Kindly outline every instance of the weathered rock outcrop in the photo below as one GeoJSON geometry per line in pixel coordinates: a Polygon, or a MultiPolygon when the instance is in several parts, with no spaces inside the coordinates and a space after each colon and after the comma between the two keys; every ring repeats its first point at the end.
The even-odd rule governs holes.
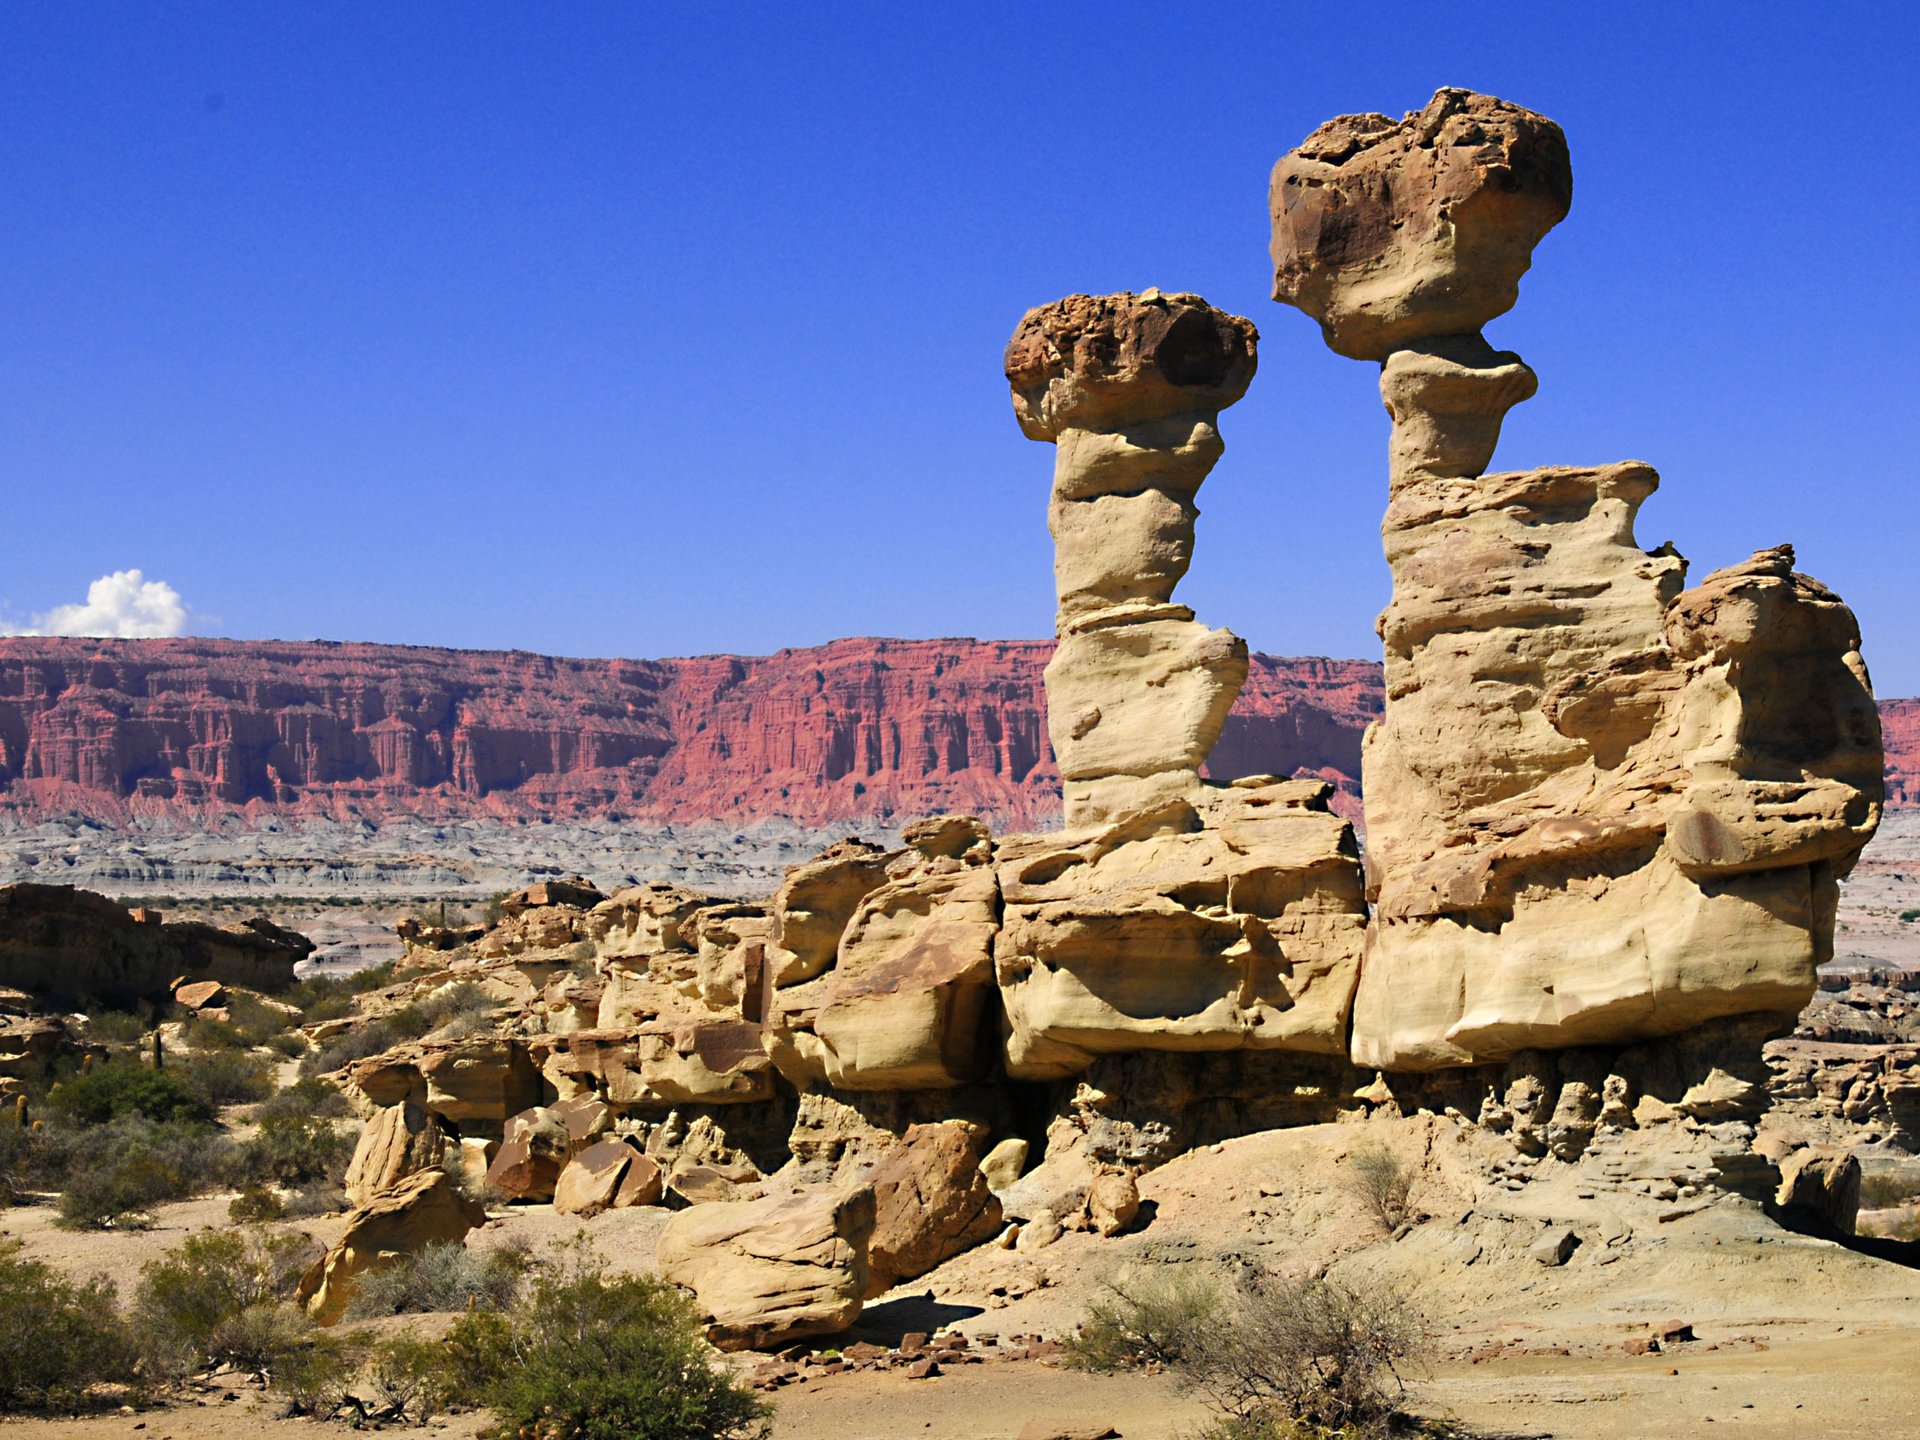
{"type": "Polygon", "coordinates": [[[293,984],[295,965],[315,948],[304,937],[259,918],[226,928],[198,922],[164,923],[154,911],[134,912],[104,897],[65,886],[21,884],[0,887],[0,986],[25,991],[70,1005],[82,999],[130,1007],[135,1001],[166,1002],[181,977],[271,991],[293,984]]]}
{"type": "Polygon", "coordinates": [[[1830,948],[1838,882],[1875,828],[1881,801],[1880,733],[1852,614],[1778,547],[1682,592],[1685,563],[1670,547],[1646,553],[1633,542],[1633,518],[1658,481],[1643,463],[1487,474],[1505,411],[1534,393],[1535,376],[1516,355],[1492,351],[1477,328],[1510,306],[1534,245],[1565,212],[1572,188],[1563,139],[1549,120],[1487,97],[1448,90],[1397,125],[1375,115],[1331,121],[1274,171],[1276,297],[1306,310],[1340,353],[1382,361],[1381,389],[1393,425],[1389,498],[1383,533],[1395,591],[1379,627],[1386,647],[1386,711],[1368,734],[1363,760],[1372,927],[1353,1018],[1354,1060],[1398,1070],[1501,1061],[1526,1048],[1625,1043],[1684,1032],[1720,1016],[1799,1011],[1830,948]]]}
{"type": "Polygon", "coordinates": [[[1271,181],[1274,297],[1319,319],[1329,347],[1353,359],[1383,360],[1395,349],[1437,336],[1472,335],[1513,307],[1535,245],[1570,209],[1573,178],[1565,136],[1553,121],[1505,101],[1459,89],[1442,89],[1425,108],[1396,122],[1381,114],[1342,116],[1327,122],[1277,163],[1271,181]]]}
{"type": "Polygon", "coordinates": [[[410,1100],[379,1109],[365,1124],[349,1163],[344,1182],[346,1198],[353,1207],[365,1204],[372,1196],[417,1173],[439,1165],[446,1151],[446,1139],[438,1119],[419,1102],[410,1100]]]}

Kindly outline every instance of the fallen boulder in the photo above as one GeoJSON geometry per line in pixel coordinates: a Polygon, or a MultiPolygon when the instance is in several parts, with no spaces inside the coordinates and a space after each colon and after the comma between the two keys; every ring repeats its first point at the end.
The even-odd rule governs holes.
{"type": "Polygon", "coordinates": [[[925,1274],[947,1259],[992,1238],[1002,1227],[1002,1205],[980,1168],[979,1145],[972,1127],[960,1121],[912,1126],[906,1133],[904,1144],[887,1155],[867,1178],[875,1194],[875,1224],[869,1248],[869,1272],[865,1294],[870,1300],[903,1281],[925,1274]]]}
{"type": "Polygon", "coordinates": [[[875,1223],[875,1195],[868,1186],[847,1190],[806,1192],[770,1199],[700,1205],[673,1215],[657,1240],[656,1263],[662,1278],[691,1289],[708,1320],[708,1339],[722,1350],[770,1349],[795,1340],[841,1332],[859,1316],[868,1282],[868,1249],[875,1223]]]}

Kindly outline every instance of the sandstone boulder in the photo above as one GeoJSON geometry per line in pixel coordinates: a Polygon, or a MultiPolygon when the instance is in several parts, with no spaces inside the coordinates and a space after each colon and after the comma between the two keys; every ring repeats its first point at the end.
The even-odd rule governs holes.
{"type": "Polygon", "coordinates": [[[564,1118],[552,1110],[536,1106],[510,1118],[505,1125],[503,1139],[486,1173],[486,1182],[508,1200],[542,1203],[553,1200],[560,1175],[572,1155],[573,1141],[564,1118]]]}
{"type": "Polygon", "coordinates": [[[769,954],[773,986],[784,987],[815,978],[834,963],[843,933],[860,903],[885,881],[888,856],[881,848],[853,837],[834,844],[813,859],[791,869],[772,900],[769,954]]]}
{"type": "Polygon", "coordinates": [[[1206,814],[1179,800],[1096,832],[1009,838],[998,847],[1004,914],[994,958],[1006,1017],[1006,1068],[1015,1079],[1057,1078],[1081,1072],[1097,1055],[1139,1050],[1290,1049],[1322,1054],[1342,1054],[1364,941],[1365,913],[1352,830],[1326,807],[1330,788],[1318,781],[1255,782],[1205,793],[1206,814]]]}
{"type": "Polygon", "coordinates": [[[470,1230],[486,1221],[483,1207],[462,1195],[447,1172],[436,1169],[416,1173],[377,1193],[348,1214],[343,1232],[324,1257],[305,1272],[297,1294],[318,1324],[335,1324],[344,1312],[360,1276],[388,1267],[434,1243],[460,1243],[470,1230]]]}
{"type": "Polygon", "coordinates": [[[659,1236],[655,1261],[662,1278],[691,1289],[707,1319],[709,1340],[723,1350],[770,1349],[795,1340],[841,1332],[859,1316],[868,1280],[868,1246],[874,1228],[875,1202],[871,1188],[808,1192],[783,1197],[697,1206],[673,1215],[659,1236]]]}
{"type": "Polygon", "coordinates": [[[1141,1202],[1136,1175],[1129,1169],[1108,1166],[1101,1168],[1089,1185],[1086,1198],[1087,1225],[1096,1233],[1104,1237],[1112,1237],[1126,1230],[1140,1214],[1141,1202]]]}
{"type": "Polygon", "coordinates": [[[1302,309],[1320,323],[1328,346],[1351,359],[1381,360],[1401,345],[1434,336],[1472,334],[1512,308],[1535,246],[1571,207],[1572,175],[1566,140],[1558,124],[1514,104],[1461,89],[1441,89],[1425,107],[1396,122],[1381,114],[1343,116],[1325,123],[1277,164],[1271,180],[1273,298],[1302,309]]]}
{"type": "Polygon", "coordinates": [[[660,1168],[633,1140],[624,1137],[601,1140],[576,1153],[561,1173],[552,1199],[557,1213],[590,1217],[608,1209],[660,1204],[663,1194],[663,1179],[660,1168]]]}
{"type": "Polygon", "coordinates": [[[866,896],[847,925],[836,965],[825,981],[812,1027],[822,1046],[825,1075],[837,1087],[856,1090],[910,1090],[944,1088],[982,1077],[992,1062],[994,1001],[993,939],[997,924],[998,884],[993,866],[941,856],[903,867],[897,877],[866,896]]]}
{"type": "Polygon", "coordinates": [[[364,1125],[345,1174],[345,1195],[350,1205],[363,1205],[377,1193],[418,1172],[440,1166],[446,1150],[446,1141],[438,1120],[416,1101],[404,1101],[380,1109],[364,1125]]]}
{"type": "Polygon", "coordinates": [[[1851,1151],[1827,1146],[1809,1146],[1792,1151],[1779,1162],[1780,1182],[1774,1201],[1784,1221],[1793,1228],[1828,1238],[1841,1238],[1854,1236],[1861,1198],[1862,1173],[1858,1159],[1851,1151]]]}
{"type": "Polygon", "coordinates": [[[1002,1208],[980,1167],[979,1138],[974,1128],[961,1121],[909,1127],[902,1144],[884,1158],[866,1178],[875,1195],[875,1220],[870,1246],[866,1299],[878,1296],[901,1282],[923,1275],[946,1260],[995,1236],[1002,1227],[1002,1208]]]}

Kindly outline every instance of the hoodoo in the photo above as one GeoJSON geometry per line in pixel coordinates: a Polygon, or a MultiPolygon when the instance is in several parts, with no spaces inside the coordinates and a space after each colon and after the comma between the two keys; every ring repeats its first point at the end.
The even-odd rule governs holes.
{"type": "Polygon", "coordinates": [[[1479,329],[1512,306],[1534,246],[1567,211],[1573,187],[1564,137],[1547,118],[1484,95],[1448,89],[1398,123],[1373,114],[1331,120],[1276,165],[1272,185],[1274,297],[1308,313],[1337,353],[1378,362],[1392,430],[1384,540],[1394,593],[1381,621],[1388,698],[1362,752],[1371,930],[1354,1019],[1353,1056],[1359,1063],[1411,1070],[1505,1060],[1523,1049],[1628,1043],[1680,1033],[1725,1016],[1774,1015],[1782,1029],[1813,995],[1816,965],[1830,958],[1837,886],[1877,826],[1882,796],[1880,730],[1852,613],[1778,546],[1683,591],[1686,562],[1670,548],[1640,550],[1632,524],[1659,477],[1641,462],[1487,474],[1506,410],[1534,394],[1535,375],[1515,354],[1493,351],[1479,329]]]}

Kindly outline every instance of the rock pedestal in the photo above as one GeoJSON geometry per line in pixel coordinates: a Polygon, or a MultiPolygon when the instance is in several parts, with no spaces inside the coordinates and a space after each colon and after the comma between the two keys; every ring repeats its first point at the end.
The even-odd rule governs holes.
{"type": "Polygon", "coordinates": [[[1515,355],[1493,351],[1478,330],[1513,304],[1534,244],[1565,214],[1572,187],[1564,140],[1550,120],[1489,97],[1448,90],[1400,122],[1362,115],[1329,122],[1274,170],[1275,297],[1307,311],[1338,353],[1378,361],[1391,426],[1389,503],[1382,529],[1394,595],[1381,620],[1388,701],[1362,752],[1371,925],[1352,1026],[1356,1063],[1405,1070],[1504,1061],[1524,1049],[1623,1044],[1682,1033],[1722,1016],[1798,1013],[1830,948],[1837,883],[1874,830],[1881,800],[1878,726],[1852,615],[1827,589],[1793,571],[1791,549],[1768,550],[1683,592],[1686,563],[1669,547],[1642,551],[1632,526],[1659,477],[1640,462],[1487,474],[1506,410],[1533,394],[1536,377],[1515,355]]]}
{"type": "Polygon", "coordinates": [[[1256,334],[1250,322],[1210,307],[1199,296],[1150,292],[1070,297],[1027,313],[1007,347],[1006,370],[1023,433],[1057,445],[1049,524],[1055,543],[1058,648],[1046,671],[1049,732],[1062,775],[1067,827],[1099,824],[1165,798],[1191,798],[1199,789],[1199,772],[1247,675],[1247,647],[1236,635],[1201,625],[1171,597],[1192,559],[1197,490],[1224,449],[1216,425],[1220,411],[1241,397],[1254,372],[1256,334]]]}

